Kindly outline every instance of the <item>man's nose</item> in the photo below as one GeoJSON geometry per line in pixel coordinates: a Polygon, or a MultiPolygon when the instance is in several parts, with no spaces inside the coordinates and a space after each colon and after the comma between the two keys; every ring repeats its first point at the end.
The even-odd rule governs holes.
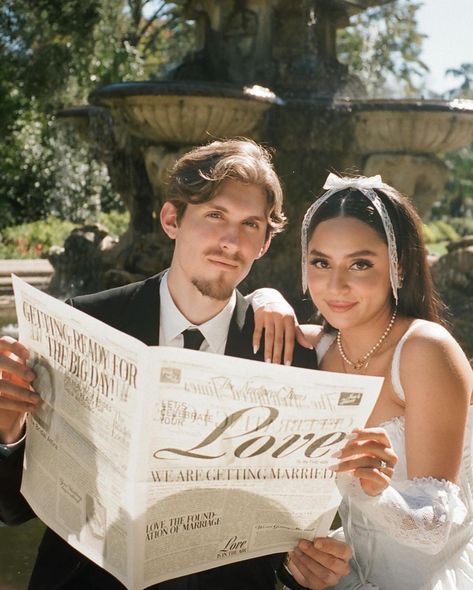
{"type": "Polygon", "coordinates": [[[240,239],[239,228],[228,225],[222,233],[220,241],[222,249],[228,252],[235,252],[239,250],[240,244],[240,239]]]}

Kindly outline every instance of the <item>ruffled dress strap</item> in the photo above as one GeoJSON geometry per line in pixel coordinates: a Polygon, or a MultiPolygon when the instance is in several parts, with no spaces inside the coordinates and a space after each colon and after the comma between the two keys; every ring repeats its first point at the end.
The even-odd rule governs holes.
{"type": "Polygon", "coordinates": [[[315,350],[317,357],[319,367],[323,358],[332,344],[335,340],[336,336],[334,333],[323,333],[320,339],[316,345],[315,350]]]}
{"type": "Polygon", "coordinates": [[[420,325],[426,323],[426,320],[416,319],[411,324],[406,331],[397,344],[393,356],[391,370],[391,380],[394,392],[399,399],[403,402],[405,402],[405,395],[403,387],[401,383],[400,374],[400,368],[401,352],[404,344],[415,329],[420,325]]]}

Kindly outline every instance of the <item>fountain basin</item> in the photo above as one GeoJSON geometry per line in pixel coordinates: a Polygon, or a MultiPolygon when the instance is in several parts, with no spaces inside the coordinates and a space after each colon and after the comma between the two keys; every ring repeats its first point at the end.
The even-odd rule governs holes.
{"type": "Polygon", "coordinates": [[[269,107],[278,101],[277,97],[269,90],[259,87],[238,87],[222,84],[176,81],[148,81],[107,85],[93,92],[89,100],[94,104],[110,108],[114,119],[123,124],[131,134],[144,139],[167,144],[188,145],[203,143],[213,139],[240,136],[254,137],[256,127],[269,107]]]}
{"type": "Polygon", "coordinates": [[[436,101],[432,100],[349,100],[337,100],[337,109],[350,111],[354,131],[354,139],[359,152],[365,155],[376,153],[427,153],[431,154],[456,150],[473,142],[473,100],[436,101]]]}
{"type": "Polygon", "coordinates": [[[55,114],[57,118],[66,123],[73,125],[78,132],[81,138],[87,142],[90,138],[90,133],[91,121],[94,117],[101,116],[104,111],[102,108],[88,105],[80,105],[62,109],[55,114]]]}

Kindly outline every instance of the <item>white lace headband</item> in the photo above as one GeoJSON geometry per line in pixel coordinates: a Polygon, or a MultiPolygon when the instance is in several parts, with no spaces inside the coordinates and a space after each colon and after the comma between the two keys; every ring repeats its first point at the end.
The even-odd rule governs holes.
{"type": "Polygon", "coordinates": [[[370,200],[381,218],[386,235],[390,265],[390,278],[391,286],[394,298],[397,304],[398,298],[399,281],[398,268],[398,261],[395,234],[391,221],[385,206],[375,191],[375,188],[383,189],[384,185],[380,176],[351,178],[347,177],[340,177],[330,172],[323,188],[328,190],[310,206],[305,215],[302,223],[301,234],[302,258],[302,286],[304,294],[307,290],[307,272],[308,228],[316,211],[324,203],[333,195],[345,189],[354,189],[360,191],[366,198],[370,200]]]}

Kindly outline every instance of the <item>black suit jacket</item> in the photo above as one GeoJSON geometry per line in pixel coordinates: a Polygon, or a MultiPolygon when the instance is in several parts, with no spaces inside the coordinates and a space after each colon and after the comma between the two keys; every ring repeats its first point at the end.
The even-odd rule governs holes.
{"type": "MultiPolygon", "coordinates": [[[[73,306],[127,334],[134,336],[148,345],[158,345],[160,308],[159,285],[162,273],[140,282],[90,295],[81,296],[69,301],[73,306]]],[[[47,529],[39,548],[38,555],[28,590],[123,590],[124,586],[115,578],[75,550],[51,530],[47,529]]],[[[281,564],[282,556],[278,554],[239,562],[161,583],[150,588],[157,590],[275,590],[275,571],[281,564]]],[[[7,524],[17,524],[35,516],[19,492],[24,448],[20,448],[10,456],[0,460],[0,518],[7,524]]],[[[263,360],[262,350],[255,356],[252,349],[252,337],[254,325],[253,310],[237,292],[237,304],[230,324],[225,354],[242,358],[263,360]]],[[[296,345],[293,365],[315,369],[315,354],[296,345]]]]}

